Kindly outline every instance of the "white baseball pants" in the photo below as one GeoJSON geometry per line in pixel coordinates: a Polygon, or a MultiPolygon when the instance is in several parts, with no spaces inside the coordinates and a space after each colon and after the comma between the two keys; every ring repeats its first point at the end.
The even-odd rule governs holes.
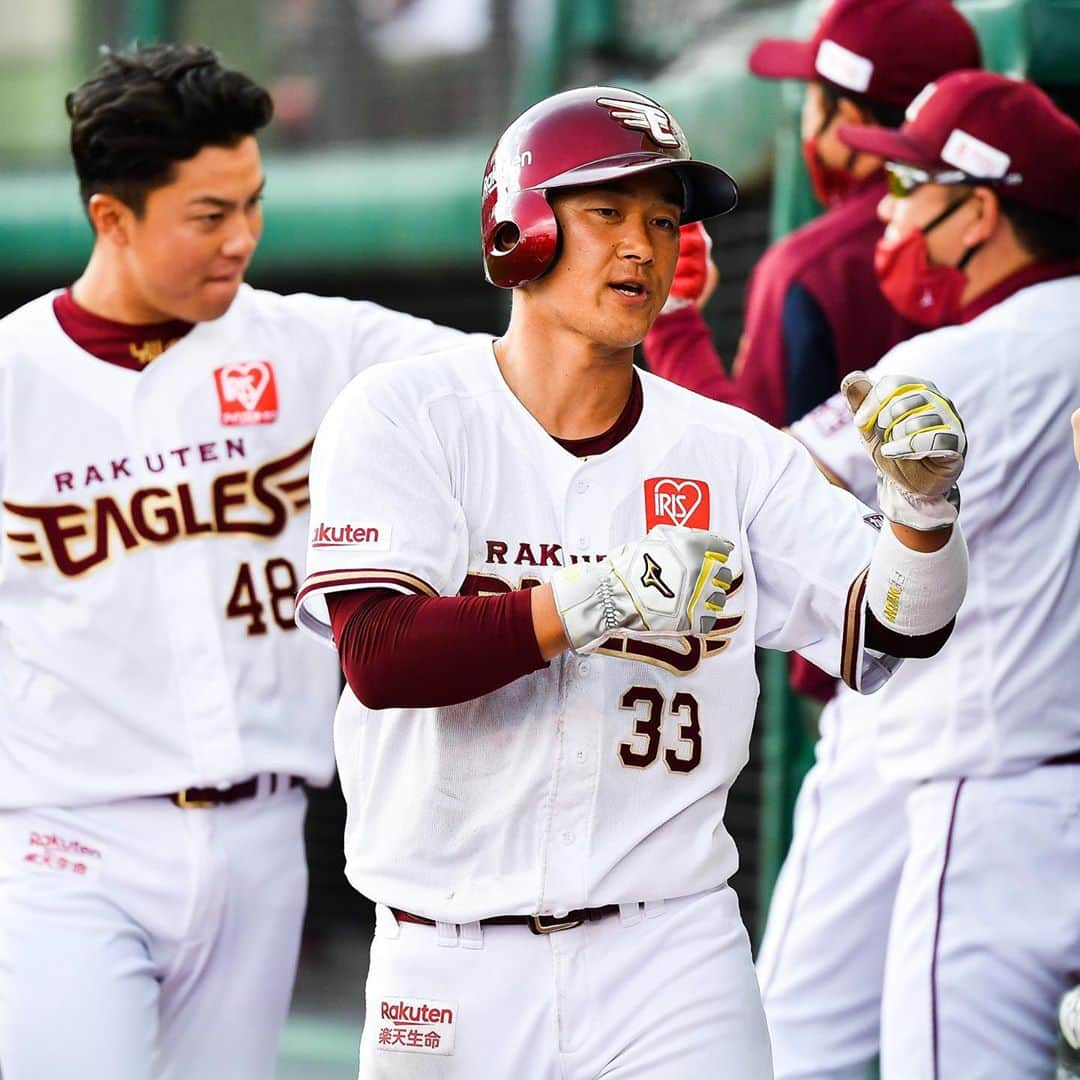
{"type": "Polygon", "coordinates": [[[0,1065],[5,1080],[209,1080],[271,1080],[294,980],[307,883],[303,838],[306,798],[301,788],[209,809],[179,809],[165,798],[147,798],[91,807],[0,811],[0,1065]]]}
{"type": "Polygon", "coordinates": [[[440,924],[436,927],[399,922],[387,908],[379,906],[366,992],[367,1011],[360,1056],[361,1080],[656,1080],[714,1080],[718,1076],[755,1080],[772,1078],[768,1038],[747,938],[731,888],[672,901],[623,905],[620,913],[541,937],[523,925],[440,924]]]}
{"type": "Polygon", "coordinates": [[[926,782],[913,791],[908,801],[911,848],[896,899],[887,962],[882,1017],[882,1080],[1044,1080],[1053,1074],[1057,1005],[1080,971],[1080,765],[1053,765],[1012,776],[926,782]]]}
{"type": "Polygon", "coordinates": [[[845,716],[834,701],[823,711],[815,764],[804,779],[796,805],[792,844],[775,887],[757,963],[778,1080],[863,1080],[879,1049],[881,996],[890,918],[908,844],[905,801],[911,786],[882,779],[876,770],[874,725],[864,716],[845,716]]]}

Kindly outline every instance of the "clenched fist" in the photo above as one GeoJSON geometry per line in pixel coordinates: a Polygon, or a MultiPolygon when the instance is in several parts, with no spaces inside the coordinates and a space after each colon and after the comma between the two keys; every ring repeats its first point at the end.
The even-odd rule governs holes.
{"type": "Polygon", "coordinates": [[[841,387],[861,437],[879,471],[878,496],[882,512],[893,522],[923,531],[950,526],[956,519],[960,499],[956,483],[963,467],[967,446],[964,426],[953,403],[931,382],[907,375],[886,375],[873,382],[865,372],[855,371],[844,378],[841,387]]]}

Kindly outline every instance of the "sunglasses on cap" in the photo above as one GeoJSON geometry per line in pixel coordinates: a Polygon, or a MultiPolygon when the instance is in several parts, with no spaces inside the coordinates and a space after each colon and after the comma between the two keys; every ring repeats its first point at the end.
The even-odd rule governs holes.
{"type": "Polygon", "coordinates": [[[1013,185],[1021,182],[1022,176],[1014,172],[999,178],[984,178],[976,177],[957,169],[929,170],[897,162],[885,162],[887,193],[895,199],[902,199],[910,196],[920,187],[928,183],[947,185],[958,185],[962,184],[994,187],[1013,185]]]}

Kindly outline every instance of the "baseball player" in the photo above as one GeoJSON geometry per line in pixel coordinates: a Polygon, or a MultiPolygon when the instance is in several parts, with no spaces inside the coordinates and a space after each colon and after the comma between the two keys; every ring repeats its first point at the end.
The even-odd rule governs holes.
{"type": "Polygon", "coordinates": [[[850,388],[862,432],[882,471],[887,522],[878,534],[860,503],[822,478],[799,443],[750,416],[633,369],[632,354],[665,300],[677,260],[679,225],[733,209],[736,186],[719,168],[694,160],[676,120],[654,101],[628,89],[592,86],[552,96],[521,115],[496,143],[483,179],[483,246],[488,280],[515,291],[506,334],[357,377],[337,400],[320,429],[312,462],[313,537],[296,617],[337,650],[348,682],[335,722],[336,751],[349,809],[345,841],[350,882],[378,903],[360,1064],[363,1077],[715,1077],[717,1066],[742,1080],[772,1076],[768,1038],[744,928],[728,881],[738,858],[722,820],[728,789],[745,762],[757,695],[755,646],[800,650],[865,692],[882,683],[900,655],[933,652],[947,636],[964,591],[965,553],[951,498],[965,443],[960,420],[937,390],[913,377],[850,388]]]}
{"type": "MultiPolygon", "coordinates": [[[[885,193],[883,162],[877,155],[854,151],[839,141],[836,133],[840,123],[900,125],[904,109],[927,82],[951,70],[981,66],[981,53],[974,31],[949,0],[837,0],[826,9],[810,41],[767,39],[758,43],[749,57],[750,71],[762,77],[805,80],[802,115],[803,156],[823,214],[770,246],[753,270],[746,297],[743,332],[731,377],[726,373],[699,308],[708,297],[706,272],[685,265],[710,266],[703,225],[686,226],[701,233],[685,238],[671,298],[643,343],[650,370],[710,397],[746,408],[778,427],[789,424],[835,393],[844,374],[871,366],[894,345],[921,329],[917,320],[896,312],[879,290],[872,271],[874,246],[882,231],[875,209],[885,193]]],[[[795,655],[790,666],[794,688],[824,701],[832,695],[836,682],[795,655]]],[[[895,833],[880,815],[883,843],[895,833]]]]}
{"type": "MultiPolygon", "coordinates": [[[[846,373],[873,365],[889,348],[919,330],[918,322],[896,312],[881,294],[872,275],[873,248],[882,231],[875,210],[886,190],[883,163],[877,155],[852,150],[837,139],[840,124],[901,124],[904,109],[927,82],[951,70],[981,66],[981,53],[973,28],[948,0],[835,0],[824,13],[810,42],[770,39],[759,42],[749,56],[750,71],[761,77],[805,80],[801,144],[814,193],[826,212],[771,246],[754,268],[747,293],[744,328],[732,376],[727,376],[700,312],[707,277],[690,273],[647,335],[643,346],[651,370],[715,399],[742,406],[778,427],[789,424],[832,395],[846,373]]],[[[703,243],[684,245],[684,260],[695,254],[703,265],[709,254],[703,243]]]]}
{"type": "Polygon", "coordinates": [[[460,340],[463,335],[367,304],[253,290],[242,283],[261,231],[263,175],[255,135],[272,116],[269,94],[201,47],[163,46],[107,56],[98,71],[68,97],[72,152],[95,243],[87,267],[71,288],[43,296],[0,321],[0,1057],[5,1080],[189,1080],[193,1077],[268,1080],[290,998],[306,894],[303,782],[325,785],[332,773],[330,717],[337,681],[332,661],[294,630],[293,608],[307,532],[308,466],[316,424],[340,387],[370,364],[460,340]]]}
{"type": "MultiPolygon", "coordinates": [[[[832,708],[846,719],[870,716],[877,728],[879,767],[887,779],[913,785],[907,802],[910,848],[892,898],[865,883],[858,838],[863,828],[856,781],[835,792],[827,780],[800,802],[795,840],[784,874],[855,889],[870,911],[893,910],[878,932],[888,945],[881,1016],[882,1080],[1051,1076],[1058,1003],[1080,969],[1080,680],[1075,660],[1080,602],[1080,492],[1061,425],[1080,398],[1076,345],[1080,331],[1080,129],[1031,84],[991,74],[964,72],[944,77],[918,95],[901,130],[841,127],[840,139],[889,161],[890,193],[880,208],[887,226],[875,264],[883,290],[900,311],[929,311],[945,327],[899,346],[884,357],[872,376],[919,369],[955,389],[972,447],[964,474],[964,516],[971,557],[969,593],[951,640],[936,659],[906,666],[875,698],[857,700],[842,690],[832,708]],[[829,824],[824,868],[818,837],[822,820],[829,824]]],[[[812,995],[788,980],[788,1063],[778,1076],[859,1076],[858,1043],[843,1044],[853,998],[812,995]]],[[[869,494],[875,483],[843,421],[844,402],[835,397],[792,428],[827,468],[857,493],[869,494]]],[[[790,905],[788,925],[807,953],[825,920],[801,897],[790,905]]],[[[815,947],[848,956],[844,925],[836,920],[815,947]]],[[[758,967],[765,985],[770,977],[764,957],[758,967]]]]}

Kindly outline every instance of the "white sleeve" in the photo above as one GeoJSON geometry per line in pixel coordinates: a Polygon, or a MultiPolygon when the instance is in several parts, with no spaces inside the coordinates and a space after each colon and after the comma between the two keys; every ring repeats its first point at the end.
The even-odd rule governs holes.
{"type": "Polygon", "coordinates": [[[318,432],[313,451],[310,476],[311,512],[306,577],[297,597],[297,625],[329,642],[331,633],[325,593],[375,587],[428,596],[456,592],[467,571],[467,530],[463,510],[452,493],[445,459],[425,409],[404,395],[380,393],[374,377],[391,374],[391,369],[376,370],[353,380],[330,408],[318,432]]]}
{"type": "MultiPolygon", "coordinates": [[[[833,474],[860,500],[871,506],[876,506],[877,471],[855,428],[845,398],[838,392],[790,426],[789,431],[833,474]]],[[[889,373],[910,373],[922,378],[934,379],[940,368],[937,358],[946,359],[952,350],[951,328],[917,336],[894,346],[866,373],[873,381],[889,373]]],[[[949,386],[938,384],[945,394],[949,395],[949,386]]]]}
{"type": "Polygon", "coordinates": [[[360,301],[352,303],[353,328],[348,359],[351,374],[356,374],[374,365],[388,361],[417,356],[440,350],[458,347],[468,336],[461,331],[443,326],[422,318],[388,309],[371,302],[360,301]]]}
{"type": "Polygon", "coordinates": [[[870,505],[876,505],[876,469],[854,426],[849,408],[843,396],[838,392],[789,427],[791,434],[808,449],[815,459],[819,461],[862,501],[870,505]]]}
{"type": "Polygon", "coordinates": [[[748,539],[758,591],[756,640],[762,647],[798,652],[823,669],[855,685],[864,662],[862,642],[865,574],[878,536],[868,520],[871,511],[849,493],[830,484],[819,472],[806,450],[795,440],[770,430],[763,450],[767,461],[748,498],[748,539]]]}

